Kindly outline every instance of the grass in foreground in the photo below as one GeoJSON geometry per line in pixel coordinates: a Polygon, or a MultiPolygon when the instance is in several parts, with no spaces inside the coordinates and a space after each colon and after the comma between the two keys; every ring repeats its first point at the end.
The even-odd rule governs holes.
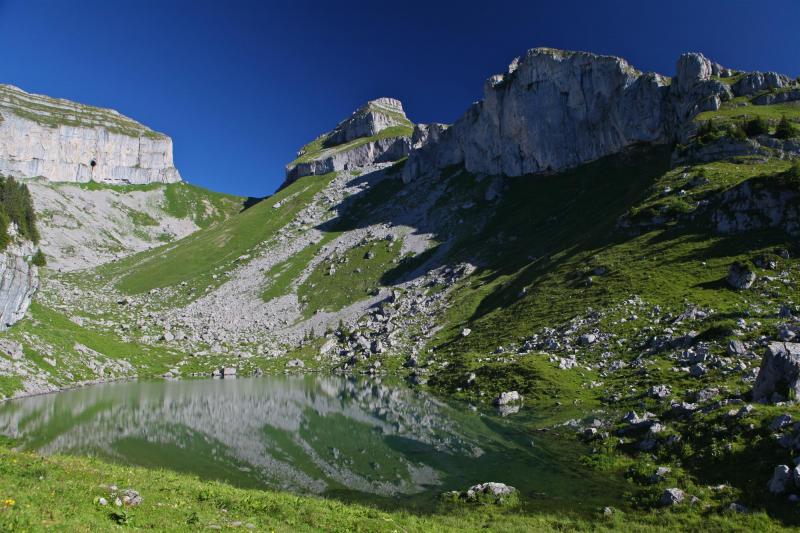
{"type": "Polygon", "coordinates": [[[32,454],[16,452],[0,445],[0,530],[7,531],[111,531],[121,527],[177,531],[194,531],[207,528],[222,529],[243,527],[265,531],[573,531],[600,531],[623,530],[648,531],[707,529],[733,531],[780,531],[785,529],[762,513],[743,515],[707,513],[704,509],[686,507],[680,510],[604,515],[600,512],[590,519],[544,514],[531,515],[485,506],[456,505],[442,508],[435,514],[416,515],[401,511],[385,512],[360,504],[345,504],[334,500],[270,491],[240,489],[218,482],[204,482],[195,477],[176,473],[115,465],[90,458],[56,457],[45,458],[32,454]],[[113,484],[120,490],[131,488],[141,493],[144,502],[134,507],[116,507],[111,500],[106,506],[98,504],[99,497],[109,499],[113,484]]]}

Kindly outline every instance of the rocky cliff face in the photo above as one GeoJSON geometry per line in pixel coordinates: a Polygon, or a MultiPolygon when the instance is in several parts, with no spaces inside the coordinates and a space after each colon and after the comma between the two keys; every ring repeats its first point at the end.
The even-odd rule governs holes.
{"type": "Polygon", "coordinates": [[[402,104],[399,100],[384,97],[368,102],[357,110],[348,118],[341,122],[328,136],[324,144],[328,147],[343,144],[358,138],[373,136],[388,128],[395,126],[404,126],[410,123],[405,114],[402,104]]]}
{"type": "Polygon", "coordinates": [[[363,167],[371,164],[397,161],[410,153],[413,123],[406,117],[401,101],[390,98],[380,98],[371,101],[362,106],[330,132],[322,136],[299,151],[297,159],[286,166],[286,184],[306,175],[319,175],[334,171],[339,171],[363,167]]]}
{"type": "MultiPolygon", "coordinates": [[[[714,110],[734,94],[729,85],[718,79],[733,73],[697,53],[685,54],[679,59],[675,79],[652,73],[641,73],[621,58],[587,53],[538,48],[513,61],[505,74],[493,76],[485,83],[483,100],[472,105],[462,118],[450,128],[413,151],[404,170],[404,179],[408,181],[421,174],[429,174],[448,165],[462,164],[473,173],[514,176],[533,173],[561,171],[612,154],[640,143],[658,144],[670,142],[678,136],[688,119],[703,111],[714,110]]],[[[780,77],[758,74],[747,84],[780,84],[780,77]]]]}
{"type": "Polygon", "coordinates": [[[4,252],[0,253],[0,332],[22,319],[31,302],[32,298],[38,287],[38,268],[30,263],[30,259],[34,252],[32,243],[28,242],[11,244],[4,252]]]}
{"type": "Polygon", "coordinates": [[[181,177],[173,163],[172,142],[169,137],[153,131],[113,110],[97,108],[59,99],[27,93],[13,86],[0,85],[0,173],[20,178],[43,177],[51,181],[82,182],[94,181],[113,184],[170,183],[180,181],[181,177]]]}

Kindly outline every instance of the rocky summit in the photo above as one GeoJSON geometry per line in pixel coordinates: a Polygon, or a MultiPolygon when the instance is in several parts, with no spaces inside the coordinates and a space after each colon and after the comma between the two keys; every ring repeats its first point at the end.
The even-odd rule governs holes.
{"type": "MultiPolygon", "coordinates": [[[[787,75],[721,66],[697,51],[680,55],[670,75],[642,72],[620,57],[534,47],[483,84],[483,97],[453,123],[414,123],[398,99],[373,99],[291,155],[279,190],[256,202],[195,187],[179,179],[169,138],[115,112],[0,87],[0,173],[3,177],[4,260],[0,260],[0,316],[4,330],[0,344],[0,395],[7,400],[114,379],[206,379],[222,388],[265,373],[285,376],[298,400],[290,403],[248,395],[239,405],[257,407],[252,415],[200,393],[186,406],[166,392],[167,406],[143,404],[152,413],[171,412],[169,444],[187,454],[185,434],[216,469],[251,475],[239,458],[264,467],[274,486],[323,493],[322,487],[358,487],[370,506],[398,486],[451,520],[493,516],[516,529],[766,530],[798,527],[800,424],[800,246],[800,81],[787,75]],[[535,453],[553,493],[531,489],[530,473],[496,466],[492,453],[516,459],[535,453]],[[342,375],[349,395],[370,408],[353,410],[325,379],[310,382],[325,374],[342,375]],[[450,428],[439,421],[452,406],[479,417],[450,428]],[[212,430],[186,414],[196,409],[220,420],[212,430]],[[278,451],[267,466],[259,455],[260,439],[278,451]],[[591,499],[591,505],[563,507],[566,493],[591,499]],[[462,456],[459,473],[475,467],[475,480],[446,473],[462,456]],[[313,425],[317,433],[340,443],[320,445],[305,432],[313,425]],[[249,429],[244,442],[226,417],[249,429]],[[400,409],[411,396],[420,409],[400,409]],[[314,467],[294,468],[298,456],[314,467]]],[[[122,409],[84,426],[124,434],[122,409]]],[[[79,449],[89,429],[61,436],[51,449],[79,449]]],[[[150,446],[157,420],[127,420],[150,446]]],[[[38,405],[12,413],[14,438],[24,436],[27,417],[38,405]]],[[[234,502],[212,487],[186,501],[234,502]]],[[[163,493],[152,491],[137,506],[137,514],[163,493]]],[[[130,453],[103,441],[109,455],[130,453]]]]}

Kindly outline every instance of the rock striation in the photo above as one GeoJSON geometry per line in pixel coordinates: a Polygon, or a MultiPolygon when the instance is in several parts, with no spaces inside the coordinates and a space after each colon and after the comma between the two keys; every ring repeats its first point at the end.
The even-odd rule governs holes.
{"type": "Polygon", "coordinates": [[[68,182],[85,182],[94,181],[112,184],[170,183],[180,181],[181,177],[173,162],[172,139],[112,110],[93,107],[65,100],[27,93],[21,89],[8,85],[0,85],[0,174],[22,178],[43,177],[51,181],[68,182]]]}
{"type": "Polygon", "coordinates": [[[27,242],[10,244],[0,255],[0,331],[4,330],[23,318],[38,287],[38,268],[30,263],[30,259],[34,252],[33,243],[27,242]]]}
{"type": "Polygon", "coordinates": [[[336,171],[355,169],[378,163],[384,163],[396,161],[410,154],[411,145],[408,137],[393,137],[368,142],[348,150],[339,151],[335,150],[327,150],[318,158],[296,164],[287,169],[286,184],[290,183],[301,177],[311,175],[320,175],[336,171]]]}
{"type": "Polygon", "coordinates": [[[324,174],[335,171],[340,171],[364,167],[372,164],[393,162],[407,156],[410,152],[412,144],[411,140],[413,124],[406,116],[401,101],[391,98],[381,98],[367,102],[330,132],[323,135],[299,151],[297,159],[286,166],[286,180],[284,186],[303,176],[324,174]]]}
{"type": "Polygon", "coordinates": [[[732,75],[731,71],[694,52],[679,57],[675,79],[653,73],[642,73],[618,57],[536,47],[513,61],[506,73],[493,76],[484,84],[484,100],[473,104],[453,126],[411,152],[402,177],[407,182],[421,175],[430,175],[449,165],[463,164],[468,171],[481,174],[517,176],[527,174],[561,171],[623,150],[637,144],[660,144],[675,141],[685,129],[687,120],[703,111],[719,109],[720,104],[734,96],[730,86],[718,78],[732,75]]]}
{"type": "Polygon", "coordinates": [[[392,98],[382,97],[368,102],[355,111],[352,115],[340,123],[326,138],[323,146],[330,147],[346,143],[358,138],[374,136],[384,130],[394,126],[407,126],[411,123],[406,117],[401,101],[392,98]]]}

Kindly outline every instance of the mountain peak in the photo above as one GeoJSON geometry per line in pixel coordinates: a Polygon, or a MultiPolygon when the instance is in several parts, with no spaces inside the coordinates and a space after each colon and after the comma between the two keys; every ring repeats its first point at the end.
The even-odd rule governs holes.
{"type": "Polygon", "coordinates": [[[411,126],[411,122],[406,116],[401,102],[397,99],[386,97],[382,97],[377,99],[369,101],[360,107],[349,117],[341,122],[337,126],[326,138],[325,146],[330,147],[346,143],[361,137],[370,137],[378,134],[382,131],[394,126],[411,126]]]}

